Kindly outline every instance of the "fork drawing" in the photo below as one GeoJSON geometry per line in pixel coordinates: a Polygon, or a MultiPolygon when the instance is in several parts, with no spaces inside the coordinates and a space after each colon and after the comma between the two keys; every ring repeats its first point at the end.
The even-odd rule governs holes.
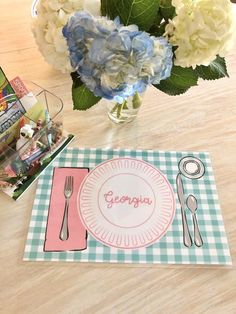
{"type": "Polygon", "coordinates": [[[69,202],[71,197],[73,193],[73,187],[74,181],[73,176],[66,176],[64,187],[64,194],[66,202],[65,203],[64,213],[61,227],[60,234],[59,238],[63,241],[67,240],[69,237],[68,218],[69,202]]]}

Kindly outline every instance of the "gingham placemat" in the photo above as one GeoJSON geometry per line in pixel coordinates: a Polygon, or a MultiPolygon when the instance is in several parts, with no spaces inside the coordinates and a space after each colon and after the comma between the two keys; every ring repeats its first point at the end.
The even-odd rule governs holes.
{"type": "MultiPolygon", "coordinates": [[[[28,233],[24,256],[24,261],[67,261],[90,262],[133,263],[145,263],[154,264],[158,263],[169,264],[200,264],[231,265],[232,263],[219,202],[212,168],[209,153],[201,152],[170,152],[146,150],[112,149],[72,149],[70,148],[63,151],[60,155],[45,171],[39,180],[28,233]],[[146,248],[134,250],[122,250],[108,247],[95,240],[92,236],[88,235],[87,244],[87,249],[82,251],[54,252],[44,252],[43,249],[50,196],[50,189],[54,167],[84,167],[92,169],[101,162],[117,157],[132,157],[144,160],[155,166],[163,172],[167,177],[175,192],[177,206],[174,221],[164,237],[158,242],[146,248]],[[197,215],[199,226],[204,243],[203,247],[197,247],[194,245],[190,248],[185,247],[183,243],[181,211],[176,192],[176,177],[178,173],[178,161],[185,156],[194,156],[200,159],[204,164],[206,168],[206,172],[202,178],[198,180],[191,180],[183,177],[183,182],[186,195],[193,194],[198,200],[198,208],[197,215]]],[[[187,216],[190,231],[193,235],[193,225],[190,211],[187,216]]]]}

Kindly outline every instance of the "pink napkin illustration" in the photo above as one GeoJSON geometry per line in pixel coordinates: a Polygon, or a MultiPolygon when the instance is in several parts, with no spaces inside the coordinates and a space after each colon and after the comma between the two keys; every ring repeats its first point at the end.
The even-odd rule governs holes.
{"type": "Polygon", "coordinates": [[[87,245],[87,234],[86,230],[82,224],[79,215],[77,208],[77,196],[79,188],[83,180],[89,171],[87,168],[55,168],[54,170],[52,188],[46,232],[44,247],[44,251],[66,251],[73,250],[73,251],[86,249],[87,245]],[[66,176],[73,176],[74,183],[73,186],[73,194],[72,194],[69,202],[68,217],[68,222],[69,236],[67,240],[63,241],[59,238],[62,224],[65,206],[64,186],[65,184],[66,176]]]}

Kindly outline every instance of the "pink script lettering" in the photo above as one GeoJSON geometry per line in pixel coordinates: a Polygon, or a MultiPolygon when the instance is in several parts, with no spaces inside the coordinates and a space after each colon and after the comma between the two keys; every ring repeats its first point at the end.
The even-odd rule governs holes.
{"type": "Polygon", "coordinates": [[[107,208],[112,208],[114,204],[120,204],[125,203],[134,207],[134,208],[138,208],[141,204],[151,205],[153,201],[150,198],[146,197],[138,196],[140,197],[132,197],[127,195],[119,196],[114,196],[114,195],[113,191],[109,191],[109,192],[104,194],[105,201],[108,203],[107,208]]]}

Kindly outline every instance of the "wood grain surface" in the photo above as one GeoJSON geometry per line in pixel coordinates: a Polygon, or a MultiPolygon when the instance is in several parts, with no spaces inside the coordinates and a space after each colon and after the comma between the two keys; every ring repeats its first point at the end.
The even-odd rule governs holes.
{"type": "MultiPolygon", "coordinates": [[[[72,107],[69,77],[53,70],[43,59],[37,48],[30,30],[31,26],[30,8],[32,0],[0,0],[1,21],[0,38],[0,63],[9,78],[19,75],[25,79],[34,81],[60,96],[64,102],[64,120],[65,128],[76,135],[76,139],[71,146],[78,147],[121,147],[163,150],[188,150],[207,151],[211,153],[225,225],[234,263],[236,256],[236,93],[236,55],[235,48],[227,58],[230,77],[213,82],[200,82],[198,87],[193,88],[183,96],[173,97],[168,96],[151,88],[145,93],[145,99],[138,118],[135,122],[126,126],[114,126],[106,116],[106,112],[103,102],[87,112],[73,112],[72,107]]],[[[36,184],[25,194],[17,203],[0,193],[0,284],[0,313],[6,314],[37,313],[61,313],[65,314],[78,313],[188,313],[227,314],[236,313],[236,272],[235,265],[231,268],[173,266],[125,266],[127,265],[34,262],[23,262],[22,258],[30,219],[36,184]]]]}

